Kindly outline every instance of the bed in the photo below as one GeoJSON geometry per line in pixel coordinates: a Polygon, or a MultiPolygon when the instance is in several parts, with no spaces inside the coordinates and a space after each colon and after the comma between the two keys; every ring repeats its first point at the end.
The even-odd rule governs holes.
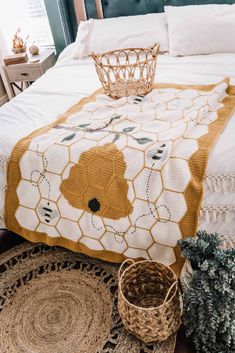
{"type": "MultiPolygon", "coordinates": [[[[7,187],[7,168],[12,151],[17,142],[34,131],[53,122],[63,113],[82,99],[89,96],[101,86],[91,58],[79,60],[74,60],[70,57],[75,44],[71,43],[61,53],[55,66],[26,90],[0,109],[0,119],[1,123],[0,132],[0,228],[6,228],[5,219],[5,198],[7,187]]],[[[231,238],[235,236],[235,141],[234,137],[235,125],[235,112],[227,124],[210,153],[203,184],[204,194],[200,209],[200,215],[198,229],[203,229],[209,232],[217,232],[231,238]]],[[[227,77],[231,79],[230,83],[235,86],[235,54],[219,54],[178,57],[172,57],[168,55],[162,55],[158,57],[157,74],[156,79],[158,83],[168,83],[191,85],[215,84],[227,77]]],[[[87,1],[87,10],[100,17],[105,16],[109,17],[121,15],[130,15],[151,12],[162,12],[165,1],[138,1],[138,6],[134,6],[135,1],[131,1],[127,8],[125,1],[103,1],[103,7],[101,2],[97,0],[96,5],[91,1],[87,1]]],[[[86,19],[87,13],[83,1],[76,1],[72,8],[80,19],[86,19]]],[[[64,1],[63,5],[66,11],[71,11],[71,2],[64,1]]],[[[70,23],[67,27],[72,42],[72,30],[75,26],[70,23]]],[[[183,1],[171,1],[172,4],[183,5],[190,3],[183,1]]],[[[115,250],[112,257],[115,262],[121,259],[115,257],[115,250]]],[[[94,256],[102,257],[95,252],[94,256]]],[[[64,18],[71,20],[71,16],[64,18]]]]}

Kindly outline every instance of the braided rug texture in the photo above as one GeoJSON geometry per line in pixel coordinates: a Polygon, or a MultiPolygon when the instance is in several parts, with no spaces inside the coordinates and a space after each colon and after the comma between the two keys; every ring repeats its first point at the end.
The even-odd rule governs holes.
{"type": "Polygon", "coordinates": [[[31,244],[26,242],[14,248],[0,256],[0,353],[7,353],[128,353],[174,353],[175,337],[171,337],[167,341],[160,344],[145,345],[127,333],[123,327],[117,308],[117,266],[57,247],[50,247],[40,244],[31,244]]]}

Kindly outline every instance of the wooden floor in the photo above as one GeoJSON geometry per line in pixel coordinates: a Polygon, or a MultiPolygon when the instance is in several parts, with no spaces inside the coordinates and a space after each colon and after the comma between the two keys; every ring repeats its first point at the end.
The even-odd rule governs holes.
{"type": "MultiPolygon", "coordinates": [[[[4,252],[18,244],[22,243],[24,240],[23,238],[11,232],[1,231],[0,229],[0,254],[4,252]]],[[[182,328],[179,332],[177,340],[177,344],[175,353],[194,353],[194,351],[190,343],[186,338],[184,334],[182,328]]]]}

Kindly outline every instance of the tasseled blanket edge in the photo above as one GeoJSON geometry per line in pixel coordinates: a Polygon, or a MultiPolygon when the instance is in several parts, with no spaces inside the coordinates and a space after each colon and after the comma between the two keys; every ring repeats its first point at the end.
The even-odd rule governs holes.
{"type": "Polygon", "coordinates": [[[200,218],[204,218],[207,221],[217,222],[221,222],[224,221],[229,222],[234,218],[235,214],[235,205],[232,204],[228,205],[216,205],[218,206],[206,205],[202,206],[200,210],[200,218]]]}
{"type": "Polygon", "coordinates": [[[226,173],[222,174],[213,173],[209,174],[206,174],[205,179],[206,184],[211,192],[218,192],[226,194],[230,192],[235,192],[235,173],[226,173]]]}

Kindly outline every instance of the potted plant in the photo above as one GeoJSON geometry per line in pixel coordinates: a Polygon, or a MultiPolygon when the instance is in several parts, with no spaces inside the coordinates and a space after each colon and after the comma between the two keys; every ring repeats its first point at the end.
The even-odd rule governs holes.
{"type": "Polygon", "coordinates": [[[196,237],[184,239],[178,242],[182,250],[182,254],[188,258],[191,263],[192,269],[192,274],[189,282],[189,286],[184,295],[184,302],[183,323],[185,327],[186,335],[192,339],[197,353],[235,353],[235,248],[223,249],[220,246],[221,240],[217,234],[208,234],[204,231],[200,231],[196,237]]]}

